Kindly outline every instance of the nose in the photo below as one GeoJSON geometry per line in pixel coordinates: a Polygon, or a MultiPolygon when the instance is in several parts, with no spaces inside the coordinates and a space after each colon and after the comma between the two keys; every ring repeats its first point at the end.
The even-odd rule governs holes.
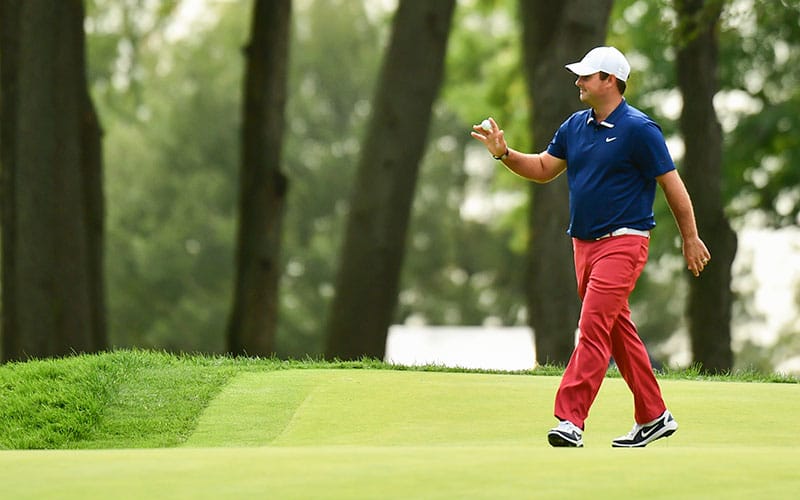
{"type": "Polygon", "coordinates": [[[576,87],[580,87],[581,78],[582,77],[578,76],[575,81],[574,83],[576,87]]]}

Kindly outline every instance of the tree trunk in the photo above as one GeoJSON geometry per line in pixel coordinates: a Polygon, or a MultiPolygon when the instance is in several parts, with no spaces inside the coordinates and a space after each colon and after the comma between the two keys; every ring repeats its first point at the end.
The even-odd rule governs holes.
{"type": "Polygon", "coordinates": [[[3,8],[3,24],[14,23],[14,41],[4,37],[3,66],[4,102],[7,90],[14,102],[8,115],[3,114],[3,165],[4,175],[3,254],[3,356],[5,360],[53,356],[100,350],[106,347],[102,268],[102,239],[103,213],[101,177],[100,128],[88,95],[85,73],[83,5],[80,0],[57,2],[34,0],[19,2],[5,0],[3,8]],[[7,47],[10,61],[6,64],[7,47]]]}
{"type": "MultiPolygon", "coordinates": [[[[613,0],[567,0],[560,2],[545,0],[520,0],[520,7],[523,26],[523,53],[529,99],[532,104],[531,123],[532,143],[536,152],[545,150],[555,132],[564,120],[582,106],[574,83],[575,78],[568,73],[563,65],[579,60],[592,48],[603,44],[613,0]]],[[[548,184],[532,186],[529,219],[529,241],[527,262],[528,282],[527,301],[530,325],[534,332],[537,363],[567,363],[575,345],[575,337],[580,311],[580,304],[577,294],[571,238],[566,235],[569,207],[569,193],[565,175],[548,184]]]]}
{"type": "Polygon", "coordinates": [[[400,273],[405,249],[407,229],[420,162],[424,152],[431,114],[431,108],[442,81],[447,41],[455,0],[401,0],[393,21],[392,35],[383,63],[373,104],[373,110],[358,166],[336,284],[336,294],[330,309],[326,355],[331,358],[350,359],[368,356],[380,358],[384,356],[386,335],[396,306],[400,273]]]}
{"type": "Polygon", "coordinates": [[[2,210],[0,226],[2,230],[2,276],[0,282],[2,289],[2,354],[3,360],[10,359],[9,353],[18,352],[16,291],[12,281],[11,270],[16,268],[16,256],[10,243],[16,241],[16,226],[14,222],[15,208],[15,171],[16,157],[15,142],[18,90],[19,38],[20,0],[0,0],[0,182],[2,210]]]}
{"type": "Polygon", "coordinates": [[[254,5],[250,42],[246,49],[246,68],[243,109],[242,153],[240,179],[239,219],[237,241],[236,277],[232,310],[230,315],[227,336],[228,351],[232,353],[267,356],[273,354],[278,311],[278,288],[282,269],[280,255],[282,228],[288,183],[280,168],[284,123],[291,10],[291,0],[257,0],[254,5]]]}
{"type": "Polygon", "coordinates": [[[712,260],[699,278],[689,277],[690,282],[687,306],[688,321],[694,362],[701,365],[705,371],[714,372],[730,370],[733,365],[730,328],[733,295],[731,289],[731,268],[737,249],[737,239],[724,214],[722,195],[722,136],[713,105],[713,98],[718,89],[717,76],[717,42],[716,33],[722,2],[699,0],[675,0],[678,15],[677,48],[677,81],[683,96],[683,108],[680,119],[680,125],[685,144],[683,176],[694,205],[699,232],[712,253],[712,260]]]}

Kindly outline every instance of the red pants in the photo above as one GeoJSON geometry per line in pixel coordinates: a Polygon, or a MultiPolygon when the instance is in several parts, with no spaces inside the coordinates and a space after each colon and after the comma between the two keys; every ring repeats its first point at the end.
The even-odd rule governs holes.
{"type": "Polygon", "coordinates": [[[564,373],[555,400],[555,416],[560,420],[568,420],[582,429],[603,380],[612,356],[633,395],[636,423],[646,423],[658,417],[666,408],[646,350],[631,319],[628,298],[647,261],[649,239],[638,235],[623,235],[595,241],[573,240],[574,256],[578,290],[582,303],[579,325],[579,340],[564,373]]]}

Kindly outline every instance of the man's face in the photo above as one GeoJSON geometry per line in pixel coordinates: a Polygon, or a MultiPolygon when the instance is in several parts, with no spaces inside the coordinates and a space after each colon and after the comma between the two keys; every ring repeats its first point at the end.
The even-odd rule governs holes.
{"type": "Polygon", "coordinates": [[[604,94],[607,86],[608,80],[601,80],[598,72],[593,74],[584,76],[579,76],[575,82],[575,85],[580,89],[580,100],[590,106],[597,103],[599,98],[604,94]]]}

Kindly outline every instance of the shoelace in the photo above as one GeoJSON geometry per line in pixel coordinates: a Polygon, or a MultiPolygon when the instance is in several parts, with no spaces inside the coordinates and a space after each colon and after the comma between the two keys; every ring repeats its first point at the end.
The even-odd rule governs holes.
{"type": "Polygon", "coordinates": [[[635,423],[632,428],[626,436],[626,438],[632,439],[643,426],[637,423],[635,423]]]}
{"type": "Polygon", "coordinates": [[[579,428],[567,421],[561,421],[560,423],[559,421],[558,429],[565,432],[569,433],[577,431],[577,432],[580,436],[581,432],[579,428]]]}

